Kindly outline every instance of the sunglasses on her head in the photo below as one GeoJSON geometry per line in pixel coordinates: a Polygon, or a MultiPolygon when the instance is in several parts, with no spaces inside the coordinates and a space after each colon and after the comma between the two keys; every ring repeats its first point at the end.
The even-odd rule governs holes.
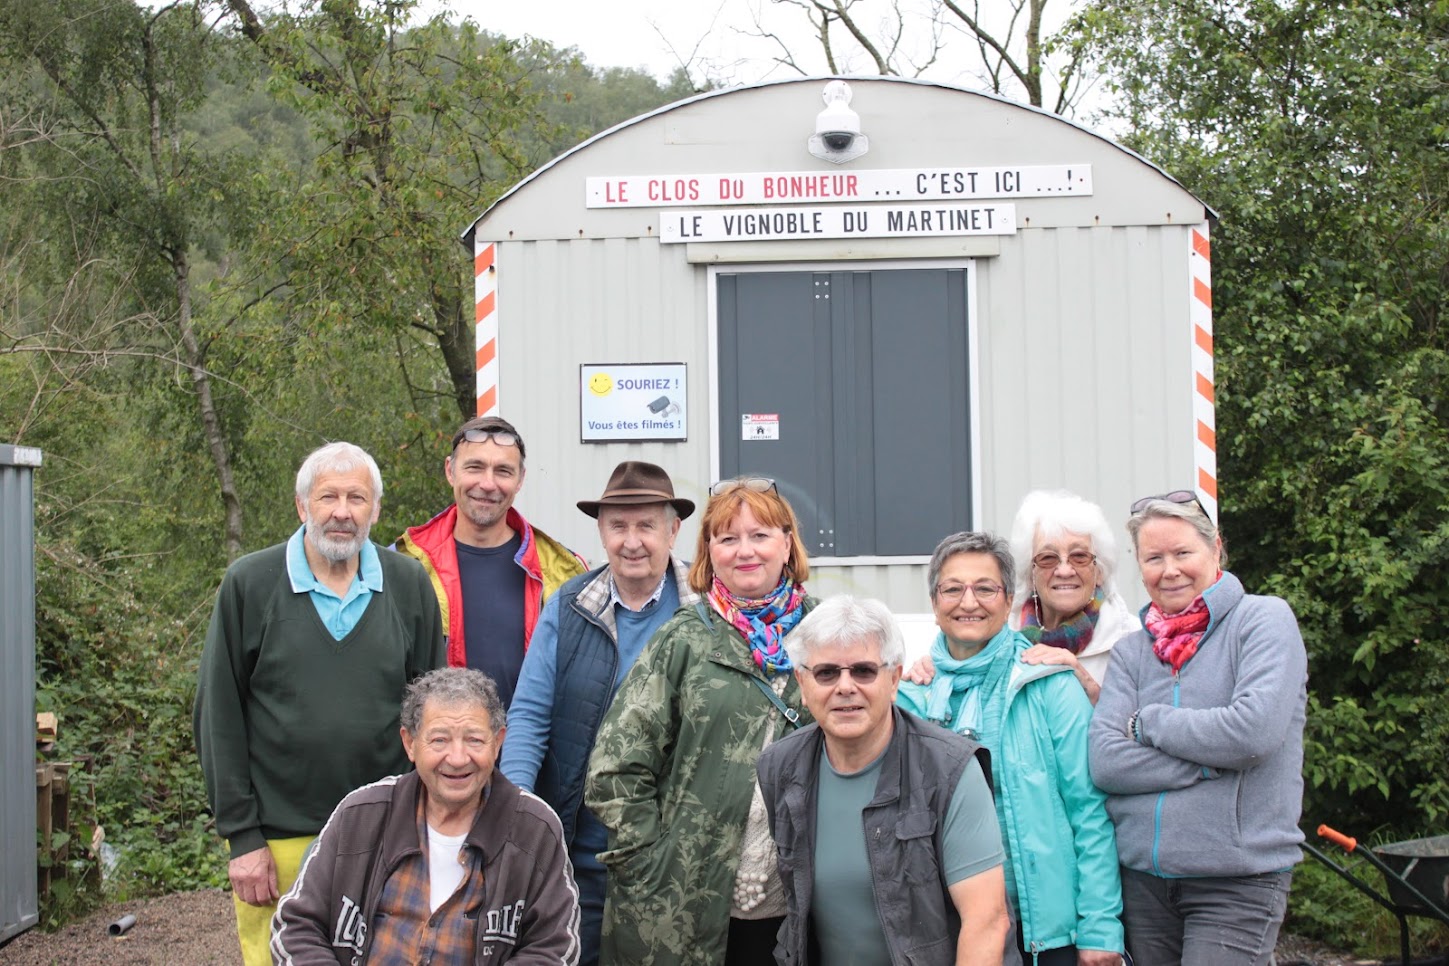
{"type": "Polygon", "coordinates": [[[859,662],[848,665],[839,665],[829,664],[801,667],[811,673],[816,683],[822,686],[831,686],[837,683],[843,673],[848,672],[854,683],[861,684],[870,684],[875,680],[882,669],[889,666],[873,662],[859,662]]]}
{"type": "Polygon", "coordinates": [[[720,481],[712,485],[709,490],[709,496],[714,497],[724,495],[738,488],[742,488],[759,493],[778,492],[775,481],[769,478],[761,477],[745,477],[720,481]]]}
{"type": "Polygon", "coordinates": [[[1195,504],[1200,512],[1207,516],[1207,512],[1194,491],[1190,490],[1177,490],[1163,494],[1144,497],[1132,503],[1130,510],[1131,515],[1135,515],[1146,509],[1149,504],[1155,501],[1164,501],[1182,505],[1195,504]]]}

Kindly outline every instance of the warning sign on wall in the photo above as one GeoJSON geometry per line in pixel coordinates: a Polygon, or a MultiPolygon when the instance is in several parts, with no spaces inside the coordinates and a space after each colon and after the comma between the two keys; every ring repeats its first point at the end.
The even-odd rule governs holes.
{"type": "Polygon", "coordinates": [[[686,366],[682,363],[655,364],[585,364],[580,366],[581,438],[583,442],[599,442],[633,440],[685,440],[687,425],[685,406],[686,394],[686,366]]]}
{"type": "Polygon", "coordinates": [[[742,414],[742,441],[756,441],[779,440],[780,436],[780,418],[778,414],[742,414]]]}

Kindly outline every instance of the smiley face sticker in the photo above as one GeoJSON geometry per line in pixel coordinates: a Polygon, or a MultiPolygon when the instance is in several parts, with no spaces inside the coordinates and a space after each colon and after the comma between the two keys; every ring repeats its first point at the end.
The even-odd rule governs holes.
{"type": "Polygon", "coordinates": [[[596,396],[601,397],[606,396],[613,390],[613,380],[606,372],[596,372],[590,378],[588,384],[589,390],[596,396]]]}

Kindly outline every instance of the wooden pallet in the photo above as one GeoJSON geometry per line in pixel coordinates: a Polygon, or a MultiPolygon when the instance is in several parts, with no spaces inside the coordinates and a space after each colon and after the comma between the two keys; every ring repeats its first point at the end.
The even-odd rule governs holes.
{"type": "Polygon", "coordinates": [[[95,806],[93,800],[72,803],[72,770],[88,771],[91,764],[89,758],[76,762],[42,762],[36,764],[37,868],[38,896],[47,896],[55,882],[69,877],[69,862],[72,856],[83,856],[87,859],[85,871],[80,876],[82,882],[100,885],[99,844],[104,835],[95,823],[95,806]],[[80,810],[73,827],[73,805],[80,810]]]}

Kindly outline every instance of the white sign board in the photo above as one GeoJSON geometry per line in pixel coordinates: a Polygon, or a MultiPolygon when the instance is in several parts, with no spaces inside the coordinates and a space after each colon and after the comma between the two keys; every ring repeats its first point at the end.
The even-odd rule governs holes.
{"type": "Polygon", "coordinates": [[[686,394],[686,365],[682,363],[652,363],[648,364],[585,364],[580,366],[581,438],[584,442],[655,440],[685,440],[687,427],[686,394]]]}
{"type": "Polygon", "coordinates": [[[780,440],[780,418],[778,414],[742,414],[742,441],[765,441],[780,440]]]}
{"type": "Polygon", "coordinates": [[[973,205],[922,204],[857,207],[718,209],[673,211],[660,214],[660,243],[715,242],[775,240],[978,235],[1010,235],[1016,232],[1015,205],[1007,203],[973,205]]]}
{"type": "Polygon", "coordinates": [[[997,198],[1087,196],[1093,194],[1091,165],[1086,164],[865,170],[849,172],[765,172],[721,174],[641,175],[586,178],[586,205],[590,208],[660,207],[771,204],[955,201],[997,198]]]}

